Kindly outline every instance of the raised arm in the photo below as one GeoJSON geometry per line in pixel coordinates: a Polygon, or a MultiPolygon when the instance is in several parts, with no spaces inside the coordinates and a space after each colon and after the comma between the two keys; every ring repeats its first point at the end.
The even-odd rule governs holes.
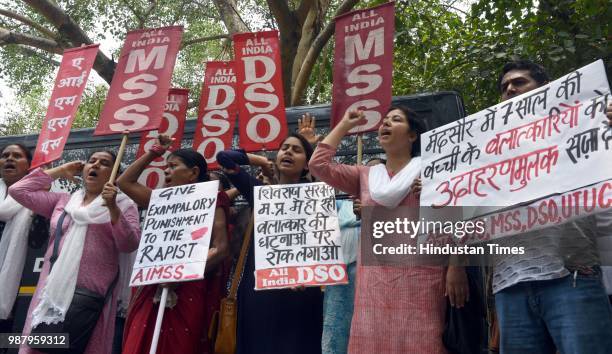
{"type": "Polygon", "coordinates": [[[352,129],[362,124],[367,123],[364,113],[360,110],[352,110],[346,112],[342,119],[326,137],[321,142],[330,146],[335,149],[339,144],[344,136],[352,129]]]}
{"type": "Polygon", "coordinates": [[[359,167],[336,163],[332,161],[336,153],[336,149],[344,136],[353,128],[361,124],[365,121],[365,117],[361,111],[350,111],[345,114],[343,118],[336,126],[323,140],[317,147],[309,163],[309,167],[311,174],[320,180],[334,187],[354,196],[359,196],[360,189],[359,182],[359,167]]]}
{"type": "Polygon", "coordinates": [[[55,168],[48,171],[55,172],[52,176],[39,168],[36,169],[11,186],[8,190],[9,195],[19,203],[25,207],[46,218],[50,218],[57,203],[62,196],[62,193],[56,193],[48,191],[55,178],[63,177],[67,174],[61,170],[68,165],[77,170],[79,165],[82,167],[82,162],[76,161],[55,168]]]}
{"type": "Polygon", "coordinates": [[[228,235],[227,232],[227,220],[225,212],[226,208],[220,207],[219,202],[215,212],[215,217],[213,225],[213,236],[211,240],[211,245],[208,251],[206,266],[207,272],[214,270],[221,263],[226,259],[230,252],[228,235]]]}
{"type": "Polygon", "coordinates": [[[147,152],[129,166],[121,175],[117,180],[117,186],[137,204],[140,208],[147,208],[150,200],[152,190],[148,187],[139,183],[138,179],[146,167],[155,159],[163,155],[172,142],[172,141],[168,136],[160,135],[156,143],[151,150],[147,152]]]}
{"type": "Polygon", "coordinates": [[[323,136],[316,134],[316,118],[308,112],[301,116],[303,117],[298,119],[298,134],[302,135],[313,147],[317,145],[319,141],[323,140],[323,136]]]}
{"type": "Polygon", "coordinates": [[[240,195],[240,191],[236,188],[231,188],[227,190],[225,190],[225,192],[229,199],[231,201],[235,199],[240,195]]]}
{"type": "Polygon", "coordinates": [[[246,153],[242,150],[227,150],[217,153],[217,161],[224,171],[232,183],[247,200],[252,207],[253,205],[253,190],[254,186],[262,185],[262,182],[247,173],[247,172],[240,168],[240,165],[250,165],[259,166],[265,169],[271,169],[269,162],[265,157],[246,153]]]}

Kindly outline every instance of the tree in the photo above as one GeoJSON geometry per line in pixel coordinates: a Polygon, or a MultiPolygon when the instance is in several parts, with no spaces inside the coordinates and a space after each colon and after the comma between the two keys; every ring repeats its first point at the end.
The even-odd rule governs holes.
{"type": "MultiPolygon", "coordinates": [[[[51,72],[53,55],[62,53],[64,49],[92,43],[103,38],[104,32],[99,25],[120,39],[129,29],[180,24],[186,25],[186,32],[182,47],[188,53],[181,56],[194,59],[194,52],[187,49],[212,41],[218,41],[216,56],[230,57],[231,53],[221,41],[231,39],[231,35],[238,32],[245,32],[260,27],[252,20],[244,20],[240,13],[256,12],[273,15],[269,24],[280,31],[284,85],[287,105],[300,104],[303,100],[304,92],[317,57],[333,33],[333,20],[329,14],[332,8],[336,15],[350,11],[359,0],[303,0],[299,1],[273,0],[262,1],[246,0],[239,4],[237,0],[197,0],[163,1],[124,0],[60,1],[56,4],[51,0],[9,0],[11,10],[0,8],[0,46],[13,45],[8,51],[3,51],[2,56],[13,57],[12,61],[4,65],[4,69],[10,69],[12,78],[24,78],[31,73],[26,70],[12,74],[13,66],[18,61],[35,54],[39,61],[46,61],[46,73],[51,72]]],[[[111,82],[116,64],[112,55],[99,51],[93,68],[107,83],[111,82]]]]}
{"type": "MultiPolygon", "coordinates": [[[[50,93],[42,86],[36,86],[30,91],[25,94],[16,97],[16,102],[5,108],[6,114],[4,118],[4,122],[0,124],[0,135],[16,135],[40,131],[47,109],[50,93]]],[[[107,87],[93,84],[88,84],[85,89],[82,98],[78,111],[73,123],[72,128],[83,128],[95,126],[106,97],[107,87]]]]}
{"type": "Polygon", "coordinates": [[[531,59],[544,65],[552,78],[556,78],[600,58],[604,59],[608,74],[612,73],[609,24],[612,11],[608,0],[553,0],[534,1],[530,0],[478,0],[465,10],[455,9],[456,1],[422,1],[400,2],[396,14],[396,29],[394,94],[406,94],[427,91],[455,90],[462,94],[468,111],[472,113],[498,103],[499,97],[496,81],[499,71],[506,62],[520,58],[531,59]]]}
{"type": "MultiPolygon", "coordinates": [[[[35,92],[46,92],[39,87],[49,84],[63,49],[94,41],[101,42],[108,36],[120,43],[129,29],[178,24],[186,25],[183,45],[173,76],[174,85],[191,89],[191,107],[196,107],[203,73],[202,62],[213,59],[228,59],[232,58],[231,35],[238,32],[277,28],[280,33],[286,105],[310,104],[331,101],[334,16],[352,9],[370,7],[387,1],[380,0],[80,0],[32,0],[0,0],[0,74],[8,84],[19,92],[23,102],[37,96],[35,92]]],[[[532,59],[546,66],[553,78],[600,58],[604,59],[608,73],[612,73],[609,26],[612,8],[606,0],[397,0],[393,94],[402,95],[431,91],[456,90],[463,96],[468,111],[475,112],[496,103],[499,96],[495,83],[498,71],[505,62],[519,57],[532,59]]],[[[118,54],[118,49],[113,52],[102,54],[97,58],[95,70],[108,82],[110,71],[118,54]]],[[[83,100],[80,110],[93,115],[100,106],[105,94],[92,95],[83,100]]],[[[85,118],[78,123],[88,124],[85,118]]]]}

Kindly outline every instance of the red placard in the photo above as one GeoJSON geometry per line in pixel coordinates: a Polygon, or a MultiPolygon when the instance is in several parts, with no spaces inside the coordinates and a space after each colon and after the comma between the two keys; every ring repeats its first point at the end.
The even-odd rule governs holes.
{"type": "Polygon", "coordinates": [[[168,95],[161,122],[160,129],[142,133],[136,158],[138,158],[151,148],[155,141],[159,133],[175,138],[174,142],[163,156],[157,158],[151,162],[139,177],[139,182],[146,185],[152,189],[161,188],[164,184],[164,171],[167,167],[166,161],[169,154],[181,147],[181,141],[183,136],[188,105],[188,89],[171,88],[168,95]]]}
{"type": "Polygon", "coordinates": [[[356,109],[363,110],[368,122],[351,130],[350,134],[360,133],[377,130],[390,105],[392,97],[392,74],[394,23],[394,3],[390,2],[373,8],[351,12],[336,18],[335,31],[335,44],[332,107],[332,128],[339,122],[346,111],[356,109]]]}
{"type": "Polygon", "coordinates": [[[286,288],[298,286],[318,286],[344,284],[348,283],[347,267],[346,264],[318,264],[320,265],[298,266],[294,266],[282,268],[259,269],[255,271],[255,276],[256,280],[255,289],[260,290],[282,288],[286,288]]]}
{"type": "Polygon", "coordinates": [[[237,110],[236,103],[236,79],[234,62],[213,61],[215,62],[207,62],[206,66],[204,82],[202,86],[198,116],[194,139],[193,148],[205,157],[209,169],[217,168],[216,154],[220,151],[231,148],[237,110]]]}
{"type": "Polygon", "coordinates": [[[171,78],[177,54],[180,47],[183,29],[182,25],[161,28],[137,30],[129,32],[126,37],[101,116],[95,131],[93,135],[100,135],[119,134],[126,130],[133,132],[145,131],[159,129],[165,102],[169,91],[171,78]]]}
{"type": "Polygon", "coordinates": [[[31,167],[32,169],[59,159],[62,154],[68,136],[89,75],[98,51],[98,44],[65,50],[55,82],[47,111],[38,140],[31,167]]]}
{"type": "Polygon", "coordinates": [[[278,31],[266,31],[264,32],[235,34],[233,38],[234,43],[239,110],[240,138],[240,146],[248,152],[260,150],[277,150],[287,134],[287,129],[283,91],[282,71],[279,48],[278,31]]]}

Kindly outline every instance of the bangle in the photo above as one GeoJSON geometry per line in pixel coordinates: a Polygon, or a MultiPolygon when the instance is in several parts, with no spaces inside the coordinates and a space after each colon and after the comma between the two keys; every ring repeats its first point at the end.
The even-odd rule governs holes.
{"type": "Polygon", "coordinates": [[[167,149],[164,147],[158,144],[154,144],[150,149],[149,151],[158,156],[163,156],[167,149]]]}

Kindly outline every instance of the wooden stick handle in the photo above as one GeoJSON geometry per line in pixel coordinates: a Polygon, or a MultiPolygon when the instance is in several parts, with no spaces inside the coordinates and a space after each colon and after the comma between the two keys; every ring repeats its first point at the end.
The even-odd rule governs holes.
{"type": "Polygon", "coordinates": [[[114,184],[115,180],[117,176],[120,165],[124,154],[128,139],[128,133],[124,133],[123,136],[119,150],[113,168],[109,181],[110,182],[114,184]]]}
{"type": "Polygon", "coordinates": [[[363,152],[363,143],[362,134],[359,134],[357,137],[357,165],[361,165],[362,164],[363,152]]]}

